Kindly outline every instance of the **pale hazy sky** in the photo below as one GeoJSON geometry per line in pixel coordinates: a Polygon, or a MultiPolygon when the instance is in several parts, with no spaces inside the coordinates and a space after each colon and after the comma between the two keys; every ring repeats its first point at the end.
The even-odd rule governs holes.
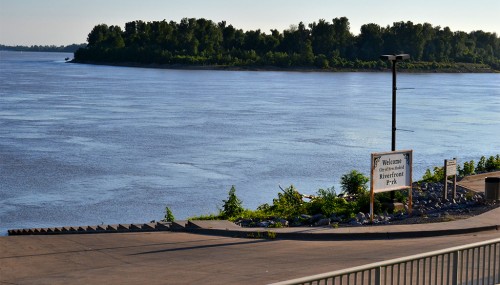
{"type": "Polygon", "coordinates": [[[0,44],[9,45],[65,45],[75,43],[85,43],[88,34],[96,24],[120,25],[123,29],[125,22],[136,20],[152,21],[171,20],[178,22],[183,18],[203,18],[218,22],[223,20],[237,28],[248,30],[260,29],[267,33],[274,28],[282,31],[302,21],[307,24],[323,19],[330,22],[333,18],[345,16],[349,19],[352,33],[358,34],[361,25],[371,23],[386,26],[398,21],[411,21],[415,23],[429,23],[434,26],[449,27],[453,31],[466,31],[480,30],[500,34],[500,0],[397,0],[305,0],[301,1],[291,0],[120,0],[0,0],[0,44]]]}

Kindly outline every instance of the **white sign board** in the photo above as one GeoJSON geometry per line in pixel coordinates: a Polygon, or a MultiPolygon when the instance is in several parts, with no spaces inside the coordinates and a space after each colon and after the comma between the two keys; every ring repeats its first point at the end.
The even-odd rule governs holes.
{"type": "Polygon", "coordinates": [[[446,174],[447,176],[451,176],[456,175],[457,171],[457,160],[455,159],[451,160],[447,160],[445,161],[446,167],[446,174]]]}
{"type": "Polygon", "coordinates": [[[372,153],[372,159],[371,163],[372,167],[371,173],[373,189],[374,193],[405,189],[411,187],[412,179],[412,150],[407,150],[405,151],[398,151],[382,153],[372,153]]]}

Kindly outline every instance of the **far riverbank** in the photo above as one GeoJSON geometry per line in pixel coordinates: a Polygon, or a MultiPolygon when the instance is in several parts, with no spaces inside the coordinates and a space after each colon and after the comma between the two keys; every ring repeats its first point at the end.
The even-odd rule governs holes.
{"type": "MultiPolygon", "coordinates": [[[[147,64],[132,62],[108,62],[86,61],[73,60],[69,63],[74,63],[98,65],[143,68],[167,69],[180,70],[200,70],[233,71],[261,71],[296,72],[387,72],[391,70],[387,68],[357,68],[353,67],[337,68],[318,68],[313,66],[307,67],[289,67],[267,66],[240,66],[218,65],[200,65],[178,64],[165,64],[151,63],[147,64]]],[[[438,64],[427,62],[418,62],[410,69],[402,67],[398,67],[398,72],[413,73],[500,73],[500,71],[495,70],[488,66],[483,64],[463,63],[451,63],[443,67],[436,67],[438,64]]]]}

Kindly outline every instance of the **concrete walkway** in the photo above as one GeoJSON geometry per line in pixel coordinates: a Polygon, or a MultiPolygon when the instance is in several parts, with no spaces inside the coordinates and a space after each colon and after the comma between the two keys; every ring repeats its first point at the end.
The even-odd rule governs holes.
{"type": "Polygon", "coordinates": [[[485,188],[485,178],[490,177],[500,177],[500,171],[496,171],[498,172],[491,172],[487,173],[468,176],[464,178],[456,184],[470,190],[478,192],[484,192],[485,188]]]}
{"type": "Polygon", "coordinates": [[[263,229],[260,236],[248,229],[242,229],[232,223],[221,221],[190,222],[186,232],[165,231],[136,233],[55,234],[51,235],[27,235],[0,237],[0,284],[199,284],[264,284],[317,274],[371,263],[500,237],[500,207],[484,214],[465,220],[445,223],[345,228],[294,228],[274,229],[277,239],[267,239],[268,231],[263,229]]]}
{"type": "Polygon", "coordinates": [[[12,236],[0,238],[0,284],[265,284],[367,264],[384,260],[402,257],[500,237],[500,231],[488,231],[468,234],[419,238],[327,241],[280,240],[237,238],[174,232],[95,234],[12,236]]]}

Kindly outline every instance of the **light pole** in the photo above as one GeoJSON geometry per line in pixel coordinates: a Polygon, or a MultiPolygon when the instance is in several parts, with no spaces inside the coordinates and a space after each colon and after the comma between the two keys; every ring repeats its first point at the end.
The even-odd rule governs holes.
{"type": "MultiPolygon", "coordinates": [[[[396,65],[397,61],[402,61],[410,58],[410,54],[400,54],[396,55],[381,55],[379,59],[387,60],[391,61],[392,65],[392,136],[391,151],[396,151],[396,129],[397,131],[396,124],[396,92],[397,88],[396,81],[396,65]]],[[[395,194],[393,190],[390,195],[393,202],[392,206],[394,210],[395,200],[395,194]]]]}
{"type": "Polygon", "coordinates": [[[396,83],[396,65],[397,61],[405,60],[410,58],[410,54],[399,54],[397,55],[382,55],[381,54],[380,59],[387,60],[391,61],[392,65],[392,138],[391,151],[395,151],[396,149],[396,92],[397,88],[396,83]]]}

